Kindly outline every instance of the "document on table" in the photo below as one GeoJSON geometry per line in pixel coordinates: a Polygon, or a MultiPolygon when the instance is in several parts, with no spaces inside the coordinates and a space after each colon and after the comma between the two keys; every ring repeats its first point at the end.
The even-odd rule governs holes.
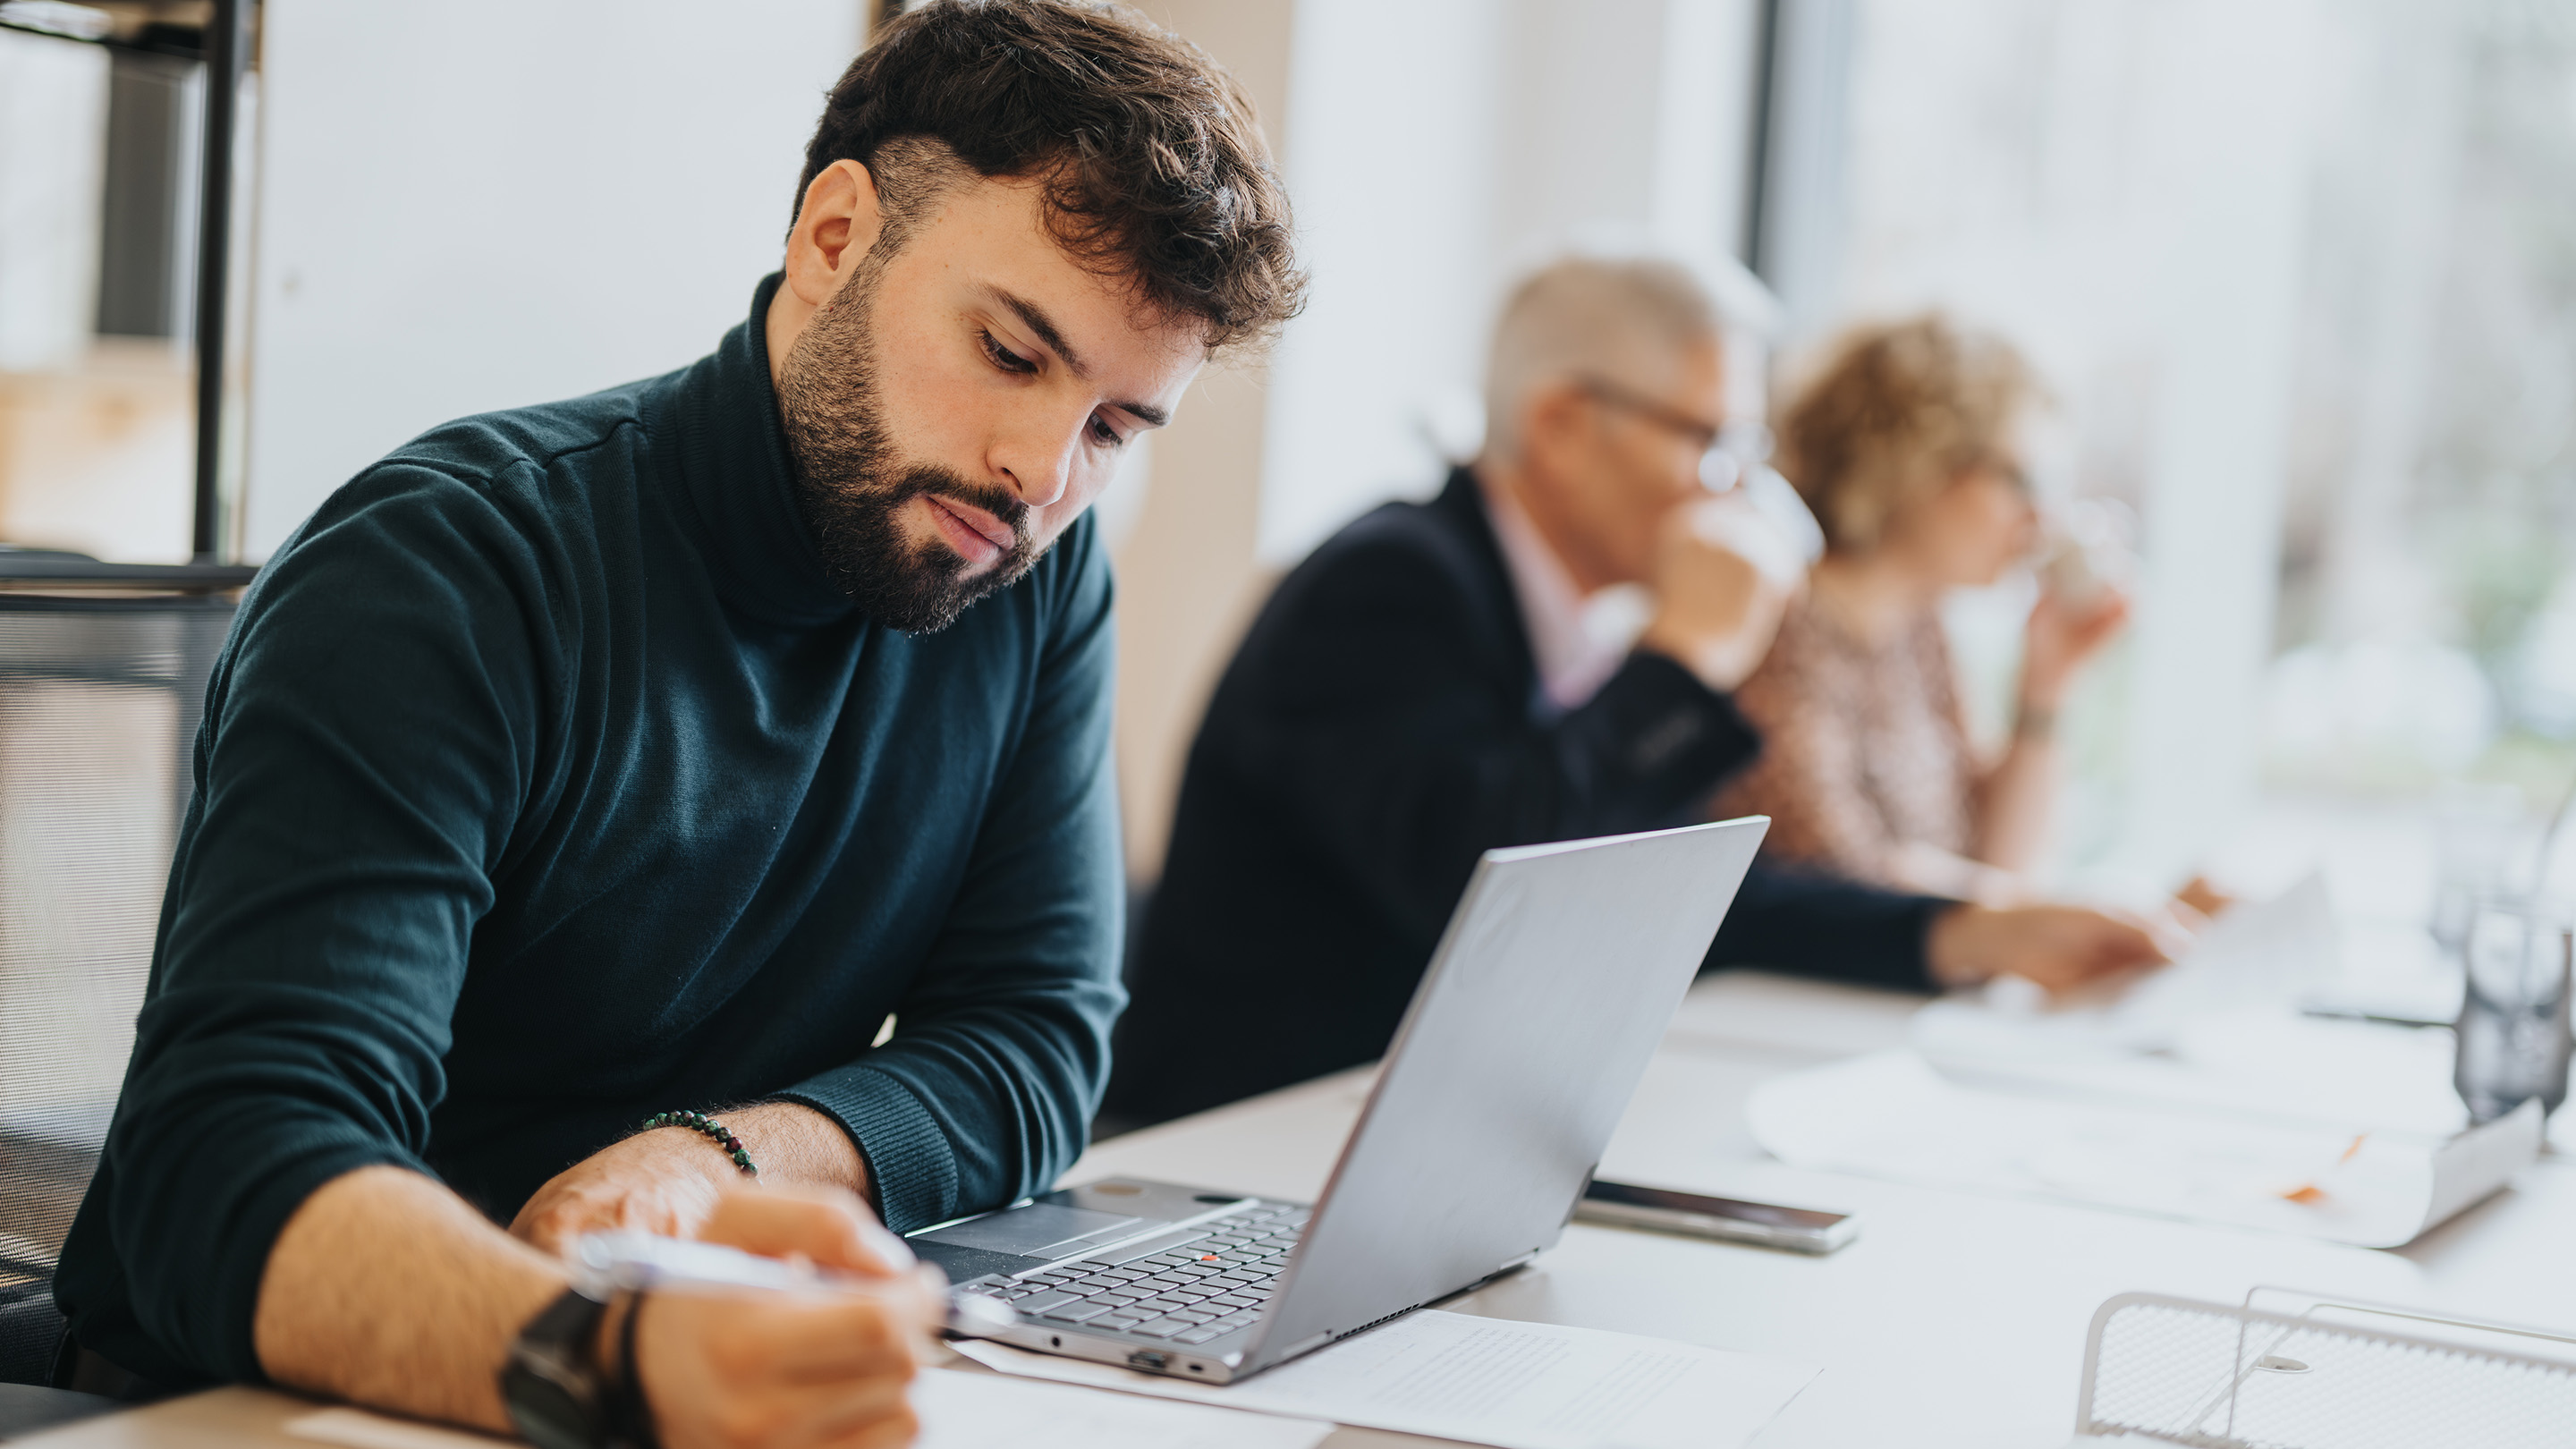
{"type": "Polygon", "coordinates": [[[1186,1403],[1152,1400],[993,1374],[925,1368],[913,1383],[912,1400],[923,1427],[914,1449],[1178,1449],[1311,1449],[1332,1431],[1332,1424],[1309,1418],[1276,1417],[1186,1403]]]}
{"type": "MultiPolygon", "coordinates": [[[[910,1394],[922,1428],[914,1449],[1206,1449],[1311,1449],[1332,1431],[1331,1423],[1135,1397],[1004,1376],[933,1368],[920,1371],[910,1394]]],[[[332,1408],[301,1416],[284,1426],[289,1435],[351,1449],[493,1449],[507,1441],[349,1408],[332,1408]]]]}
{"type": "Polygon", "coordinates": [[[1937,1000],[1917,1016],[1911,1028],[1911,1043],[1945,1073],[2035,1072],[2182,1049],[2190,1033],[2209,1021],[2255,1014],[2295,1017],[2299,1003],[2337,973],[2340,931],[2322,878],[2313,876],[2273,900],[2240,904],[2222,915],[2181,960],[2155,971],[2054,997],[2021,978],[1998,978],[1980,991],[1937,1000]]]}
{"type": "Polygon", "coordinates": [[[1898,1049],[1775,1077],[1756,1090],[1747,1108],[1747,1123],[1762,1148],[1791,1165],[1967,1190],[2036,1197],[2288,1233],[2376,1248],[2397,1247],[2498,1189],[2537,1156],[2542,1124],[2536,1103],[2485,1126],[2454,1135],[2262,1117],[2255,1109],[2236,1115],[2075,1094],[1988,1090],[1948,1080],[1912,1050],[1898,1049]]]}
{"type": "Polygon", "coordinates": [[[978,1341],[954,1344],[960,1352],[1007,1373],[1514,1449],[1730,1449],[1746,1443],[1820,1372],[1812,1365],[1624,1334],[1424,1310],[1229,1386],[1198,1384],[978,1341]]]}
{"type": "Polygon", "coordinates": [[[2470,1125],[2453,1084],[2453,1041],[2450,1032],[2302,1016],[2285,1007],[2252,1007],[2216,1012],[2175,1029],[2161,1050],[2141,1051],[2088,1037],[2059,1019],[2019,1017],[1968,1002],[1941,1000],[1922,1007],[1909,1026],[1909,1044],[1946,1079],[1961,1085],[2214,1114],[2231,1119],[2448,1136],[2470,1125]]]}

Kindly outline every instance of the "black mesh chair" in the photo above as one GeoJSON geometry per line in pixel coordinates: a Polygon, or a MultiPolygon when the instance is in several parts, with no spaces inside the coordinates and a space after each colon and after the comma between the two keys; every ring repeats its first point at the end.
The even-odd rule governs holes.
{"type": "Polygon", "coordinates": [[[234,611],[226,592],[90,597],[0,592],[0,1383],[47,1384],[64,1326],[50,1298],[52,1272],[67,1229],[97,1161],[131,1045],[177,828],[191,788],[189,760],[209,668],[234,611]]]}
{"type": "MultiPolygon", "coordinates": [[[[0,26],[166,61],[200,62],[205,80],[195,190],[193,344],[198,363],[189,565],[126,565],[0,544],[0,1440],[113,1407],[111,1402],[49,1387],[66,1326],[52,1304],[52,1276],[69,1224],[95,1168],[129,1053],[176,831],[191,785],[189,761],[209,669],[252,568],[220,563],[224,458],[236,118],[258,0],[215,0],[189,25],[155,7],[0,6],[0,26]]],[[[146,205],[109,235],[109,262],[167,218],[146,205]]],[[[103,305],[101,329],[177,334],[172,316],[109,322],[103,305]]],[[[155,170],[129,200],[167,201],[169,177],[155,170]]],[[[140,272],[167,276],[157,253],[140,272]]]]}

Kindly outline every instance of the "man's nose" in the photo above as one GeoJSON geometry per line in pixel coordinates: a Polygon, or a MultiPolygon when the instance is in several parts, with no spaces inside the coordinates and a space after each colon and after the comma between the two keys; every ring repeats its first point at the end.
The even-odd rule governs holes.
{"type": "Polygon", "coordinates": [[[1021,502],[1032,508],[1044,508],[1060,500],[1067,491],[1080,439],[1079,426],[1066,432],[1035,433],[1006,442],[995,461],[996,469],[1006,477],[1008,487],[1021,502]]]}

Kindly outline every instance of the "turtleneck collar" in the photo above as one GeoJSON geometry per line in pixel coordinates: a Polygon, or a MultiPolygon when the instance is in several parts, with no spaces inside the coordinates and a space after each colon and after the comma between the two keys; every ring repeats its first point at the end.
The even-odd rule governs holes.
{"type": "Polygon", "coordinates": [[[794,476],[771,375],[765,335],[765,316],[783,274],[772,273],[756,287],[748,319],[728,332],[714,352],[669,377],[659,392],[660,409],[672,444],[682,493],[697,519],[700,551],[728,604],[781,626],[812,626],[840,619],[854,608],[851,599],[831,582],[796,505],[794,476]]]}

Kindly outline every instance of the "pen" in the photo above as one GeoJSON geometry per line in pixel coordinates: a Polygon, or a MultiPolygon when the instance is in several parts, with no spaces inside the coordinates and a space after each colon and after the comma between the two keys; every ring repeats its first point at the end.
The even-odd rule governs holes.
{"type": "MultiPolygon", "coordinates": [[[[877,1280],[844,1273],[821,1271],[807,1264],[752,1254],[722,1245],[634,1232],[588,1234],[576,1242],[571,1260],[583,1291],[599,1297],[613,1291],[683,1288],[738,1288],[792,1292],[817,1288],[865,1293],[880,1291],[877,1280]]],[[[944,1287],[945,1329],[960,1336],[989,1337],[1017,1322],[1016,1315],[998,1299],[944,1287]]]]}

